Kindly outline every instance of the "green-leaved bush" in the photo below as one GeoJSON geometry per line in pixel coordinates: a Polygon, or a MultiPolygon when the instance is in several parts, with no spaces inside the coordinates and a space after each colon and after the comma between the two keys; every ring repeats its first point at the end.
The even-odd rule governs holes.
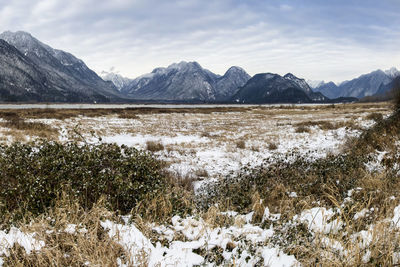
{"type": "Polygon", "coordinates": [[[315,196],[315,199],[322,200],[330,204],[330,200],[326,196],[328,189],[335,188],[335,191],[329,191],[329,193],[339,200],[346,197],[343,193],[350,189],[354,188],[358,177],[363,175],[362,170],[367,158],[353,155],[330,155],[324,158],[314,160],[310,160],[309,155],[301,155],[294,153],[288,153],[286,158],[275,158],[267,159],[265,163],[261,166],[256,168],[243,168],[238,175],[224,178],[215,183],[205,185],[200,191],[199,203],[205,209],[217,203],[227,208],[239,211],[251,211],[253,194],[258,193],[260,197],[272,206],[279,206],[279,201],[283,199],[288,192],[294,191],[300,196],[315,196]]]}
{"type": "Polygon", "coordinates": [[[15,143],[9,146],[0,146],[0,216],[5,215],[21,216],[27,212],[34,214],[41,214],[49,207],[53,206],[55,200],[62,192],[66,192],[76,199],[83,207],[89,208],[104,195],[110,208],[121,213],[127,213],[138,203],[144,199],[160,193],[165,187],[165,180],[162,175],[160,163],[148,153],[124,146],[121,147],[115,144],[81,145],[74,143],[63,144],[43,141],[44,142],[27,144],[15,143]]]}

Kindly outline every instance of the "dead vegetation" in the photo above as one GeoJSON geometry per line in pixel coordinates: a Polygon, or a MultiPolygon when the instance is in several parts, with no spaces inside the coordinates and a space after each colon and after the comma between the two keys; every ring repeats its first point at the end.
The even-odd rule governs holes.
{"type": "MultiPolygon", "coordinates": [[[[193,215],[203,218],[211,227],[244,226],[245,220],[236,220],[220,212],[228,210],[235,210],[242,213],[254,212],[252,222],[266,230],[272,225],[279,238],[269,240],[271,245],[280,246],[287,253],[295,256],[305,266],[389,266],[395,264],[394,259],[399,252],[400,234],[399,230],[392,227],[385,219],[393,217],[393,209],[398,204],[400,188],[398,172],[399,158],[395,141],[400,139],[400,113],[396,112],[387,119],[382,119],[380,111],[366,117],[377,122],[372,128],[363,132],[360,137],[349,140],[342,155],[333,155],[311,162],[308,158],[289,154],[287,158],[294,157],[294,161],[288,161],[272,159],[262,167],[251,169],[245,168],[238,176],[221,179],[215,188],[207,188],[209,195],[204,199],[197,199],[193,192],[193,179],[165,173],[168,181],[168,190],[151,198],[141,200],[132,211],[134,223],[152,240],[157,240],[157,235],[149,228],[148,223],[168,223],[172,215],[177,214],[182,216],[193,215]],[[311,234],[310,230],[302,224],[292,224],[293,217],[305,210],[317,206],[338,210],[335,219],[339,219],[345,223],[343,229],[337,233],[323,233],[311,234]],[[383,161],[384,170],[379,172],[369,172],[364,165],[369,159],[369,154],[378,151],[390,151],[383,161]],[[278,222],[266,221],[262,219],[266,207],[282,216],[278,222]],[[361,231],[371,234],[370,242],[366,247],[360,237],[354,236],[361,231]],[[355,214],[367,210],[367,216],[355,220],[355,214]],[[346,202],[349,190],[353,190],[351,202],[346,202]],[[337,248],[339,243],[346,254],[342,254],[337,248]],[[369,258],[365,262],[365,256],[368,252],[369,258]],[[296,193],[296,197],[291,196],[292,191],[296,193]]],[[[117,244],[108,238],[97,222],[106,218],[119,219],[111,211],[106,209],[101,201],[90,209],[85,211],[69,199],[62,198],[55,207],[39,217],[26,217],[26,223],[21,225],[25,230],[37,232],[48,245],[40,251],[28,255],[18,246],[14,247],[4,264],[12,266],[37,266],[52,265],[81,266],[88,262],[92,265],[115,265],[116,259],[122,259],[128,266],[134,260],[146,263],[146,254],[140,259],[130,259],[126,252],[117,244]],[[65,226],[72,223],[86,229],[86,233],[75,235],[65,233],[65,226]],[[54,222],[49,222],[48,218],[54,218],[54,222]]],[[[310,127],[317,127],[323,130],[332,130],[341,127],[359,128],[354,120],[339,122],[327,120],[307,120],[302,122],[293,122],[297,132],[310,133],[310,127]]],[[[325,111],[345,112],[346,107],[339,105],[329,105],[319,108],[325,111]]],[[[149,151],[165,150],[161,143],[154,142],[145,144],[149,151]]],[[[214,251],[201,251],[203,256],[220,261],[220,254],[214,251]]],[[[246,149],[246,143],[243,139],[232,143],[233,148],[246,149]]],[[[211,125],[201,130],[203,137],[209,137],[213,129],[211,125]]],[[[208,177],[210,173],[200,168],[195,174],[199,177],[208,177]]],[[[280,111],[303,112],[297,108],[283,106],[280,111]]],[[[376,104],[357,104],[352,107],[362,109],[372,107],[376,104]]],[[[267,143],[268,150],[275,150],[278,146],[275,141],[267,143]]],[[[220,127],[228,129],[231,125],[224,125],[220,127]]],[[[359,114],[364,114],[367,110],[360,110],[359,114]]],[[[250,118],[255,114],[246,114],[250,118]]],[[[382,109],[382,104],[375,107],[382,109]]],[[[236,244],[229,244],[233,249],[236,244]]],[[[306,112],[311,107],[305,107],[306,112]]]]}
{"type": "Polygon", "coordinates": [[[45,242],[45,246],[39,251],[32,251],[31,254],[27,254],[24,248],[17,244],[11,249],[9,257],[5,258],[5,266],[84,266],[88,265],[95,266],[113,266],[117,263],[118,259],[123,263],[130,265],[140,262],[145,264],[147,255],[143,255],[143,259],[132,259],[129,253],[120,245],[109,238],[105,230],[101,227],[100,222],[106,219],[119,220],[113,213],[106,209],[104,199],[95,204],[90,210],[85,210],[70,197],[64,194],[56,202],[55,207],[49,210],[44,214],[35,218],[26,218],[30,225],[21,224],[20,227],[27,233],[36,233],[35,239],[45,242]]]}
{"type": "Polygon", "coordinates": [[[21,118],[18,114],[14,113],[4,113],[3,116],[4,121],[0,123],[1,126],[10,129],[10,131],[17,131],[15,132],[9,132],[10,135],[19,135],[19,133],[29,136],[36,136],[50,140],[53,140],[58,134],[58,130],[52,127],[47,124],[40,122],[32,121],[28,121],[25,119],[21,118]]]}
{"type": "Polygon", "coordinates": [[[146,148],[148,151],[155,152],[164,150],[164,146],[161,142],[151,141],[147,141],[146,144],[146,148]]]}

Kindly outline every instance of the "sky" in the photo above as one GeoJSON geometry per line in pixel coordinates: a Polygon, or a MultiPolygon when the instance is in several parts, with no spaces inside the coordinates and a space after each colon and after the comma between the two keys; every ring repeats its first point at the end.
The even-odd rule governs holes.
{"type": "Polygon", "coordinates": [[[247,0],[114,0],[110,1],[88,0],[0,0],[0,31],[27,31],[41,41],[51,46],[71,53],[83,60],[91,68],[97,72],[110,71],[132,78],[150,72],[157,67],[165,67],[175,62],[186,61],[197,61],[205,68],[222,75],[231,66],[241,66],[251,75],[266,72],[277,73],[283,75],[289,72],[306,79],[332,81],[338,82],[354,78],[362,74],[378,69],[400,68],[400,0],[247,0]]]}

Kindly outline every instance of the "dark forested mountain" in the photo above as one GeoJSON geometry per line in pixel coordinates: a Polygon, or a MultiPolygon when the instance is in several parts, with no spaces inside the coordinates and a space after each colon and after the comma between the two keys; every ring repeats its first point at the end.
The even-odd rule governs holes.
{"type": "Polygon", "coordinates": [[[0,82],[2,90],[0,97],[0,101],[37,101],[60,102],[104,102],[121,101],[121,95],[112,83],[104,81],[94,72],[87,67],[83,62],[72,55],[63,51],[54,49],[49,46],[42,43],[28,33],[24,32],[5,32],[0,35],[2,41],[2,47],[0,71],[0,82]]]}
{"type": "Polygon", "coordinates": [[[287,74],[283,77],[277,74],[269,73],[263,73],[261,74],[257,74],[250,79],[247,83],[236,92],[232,98],[232,101],[239,103],[302,103],[323,102],[329,99],[320,93],[313,92],[304,79],[300,79],[292,74],[287,74]]]}
{"type": "Polygon", "coordinates": [[[196,62],[186,62],[174,63],[166,68],[156,68],[151,73],[143,75],[133,80],[129,85],[122,88],[121,92],[135,99],[152,100],[158,100],[197,101],[216,101],[228,99],[235,91],[239,87],[245,84],[250,77],[244,70],[238,67],[232,67],[222,76],[217,75],[208,70],[204,69],[196,62]]]}

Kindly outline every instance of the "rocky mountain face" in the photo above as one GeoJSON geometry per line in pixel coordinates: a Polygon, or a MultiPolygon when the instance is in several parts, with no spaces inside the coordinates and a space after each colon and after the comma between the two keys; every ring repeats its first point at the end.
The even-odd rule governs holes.
{"type": "Polygon", "coordinates": [[[302,79],[298,78],[292,74],[288,73],[283,77],[277,74],[269,73],[262,73],[254,76],[242,87],[234,94],[231,100],[237,103],[301,103],[324,102],[328,100],[323,94],[319,93],[313,92],[309,85],[302,79]]]}
{"type": "Polygon", "coordinates": [[[395,77],[390,83],[383,85],[385,84],[382,84],[374,95],[375,96],[383,96],[387,95],[388,96],[392,96],[393,92],[393,89],[398,88],[398,86],[400,83],[400,75],[396,76],[395,77]]]}
{"type": "Polygon", "coordinates": [[[215,85],[217,93],[216,98],[220,100],[226,100],[230,99],[233,94],[237,91],[239,87],[243,86],[251,77],[241,68],[239,67],[234,66],[230,68],[229,68],[223,76],[218,78],[215,85]]]}
{"type": "Polygon", "coordinates": [[[326,96],[330,98],[335,98],[340,97],[342,92],[340,87],[339,87],[333,82],[329,82],[327,83],[323,82],[320,84],[315,88],[313,89],[317,92],[320,92],[326,96]]]}
{"type": "Polygon", "coordinates": [[[47,78],[30,59],[25,57],[20,51],[3,40],[0,39],[0,101],[44,101],[48,100],[48,95],[54,95],[54,99],[58,99],[63,97],[56,89],[52,89],[47,78]]]}
{"type": "Polygon", "coordinates": [[[125,87],[129,85],[132,81],[133,80],[125,77],[122,77],[124,76],[112,72],[102,71],[99,76],[105,81],[109,81],[113,83],[116,88],[120,91],[125,87]]]}
{"type": "Polygon", "coordinates": [[[346,97],[350,96],[359,98],[377,94],[381,95],[391,89],[391,85],[396,77],[400,77],[400,72],[395,68],[385,71],[378,70],[349,81],[343,82],[338,86],[332,82],[326,83],[320,81],[311,83],[317,87],[312,89],[306,81],[289,73],[284,76],[270,73],[258,74],[251,78],[241,67],[230,67],[222,77],[202,67],[196,62],[182,62],[173,64],[165,68],[156,68],[150,73],[132,80],[110,72],[101,73],[102,79],[86,66],[84,62],[71,54],[60,50],[54,49],[38,40],[26,32],[7,32],[0,34],[0,102],[13,101],[38,102],[130,102],[134,101],[169,102],[225,102],[254,103],[298,103],[329,102],[329,98],[346,97]]]}
{"type": "Polygon", "coordinates": [[[81,60],[66,52],[54,49],[47,45],[42,43],[28,33],[24,32],[5,32],[0,35],[2,41],[2,61],[0,75],[0,82],[3,89],[1,101],[37,101],[60,102],[106,102],[121,101],[122,96],[111,82],[107,82],[103,80],[94,72],[87,67],[81,60]],[[35,70],[35,75],[31,76],[32,70],[35,70]],[[4,51],[8,50],[8,54],[3,54],[4,51]],[[23,69],[19,68],[22,65],[26,67],[23,69]],[[28,87],[26,81],[30,81],[28,87]],[[25,71],[29,68],[29,72],[25,71]],[[18,75],[15,74],[17,70],[18,75]]]}
{"type": "Polygon", "coordinates": [[[244,70],[238,67],[232,67],[222,76],[217,75],[208,70],[204,69],[196,62],[186,62],[174,63],[166,68],[156,68],[151,73],[143,75],[133,80],[129,85],[122,88],[121,92],[132,98],[146,100],[187,101],[198,101],[211,102],[224,100],[228,99],[235,91],[239,87],[245,84],[250,77],[244,70]]]}
{"type": "Polygon", "coordinates": [[[352,80],[343,82],[338,86],[337,86],[332,82],[322,84],[315,88],[314,90],[322,93],[327,96],[332,98],[336,98],[341,96],[350,97],[362,98],[366,96],[370,96],[374,95],[378,93],[381,94],[388,86],[396,77],[400,76],[400,72],[395,68],[390,68],[392,69],[386,71],[378,70],[372,72],[361,76],[352,80]]]}

